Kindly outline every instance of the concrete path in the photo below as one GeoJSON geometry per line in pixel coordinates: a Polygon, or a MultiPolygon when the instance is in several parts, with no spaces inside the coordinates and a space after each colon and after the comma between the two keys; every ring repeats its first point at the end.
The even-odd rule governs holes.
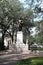
{"type": "Polygon", "coordinates": [[[17,53],[6,52],[8,51],[4,52],[6,51],[2,52],[0,52],[0,65],[16,65],[16,63],[18,60],[30,58],[35,57],[43,57],[43,51],[38,52],[40,53],[30,52],[29,54],[25,54],[21,53],[23,54],[19,53],[21,54],[17,53]]]}

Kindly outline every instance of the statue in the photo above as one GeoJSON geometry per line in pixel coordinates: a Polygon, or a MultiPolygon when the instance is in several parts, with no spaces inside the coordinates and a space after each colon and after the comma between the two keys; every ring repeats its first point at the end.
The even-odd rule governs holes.
{"type": "Polygon", "coordinates": [[[23,23],[22,20],[19,20],[18,23],[18,27],[19,31],[23,31],[22,30],[23,23]]]}

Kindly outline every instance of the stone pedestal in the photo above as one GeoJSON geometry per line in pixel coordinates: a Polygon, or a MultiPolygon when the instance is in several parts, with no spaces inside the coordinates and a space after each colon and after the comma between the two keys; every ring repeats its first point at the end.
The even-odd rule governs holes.
{"type": "Polygon", "coordinates": [[[23,32],[22,31],[18,31],[17,34],[17,39],[16,44],[17,50],[21,51],[23,53],[29,53],[28,48],[28,44],[24,44],[23,41],[23,32]]]}
{"type": "Polygon", "coordinates": [[[18,31],[17,34],[17,42],[19,43],[20,41],[20,44],[23,43],[23,32],[22,31],[18,31]]]}

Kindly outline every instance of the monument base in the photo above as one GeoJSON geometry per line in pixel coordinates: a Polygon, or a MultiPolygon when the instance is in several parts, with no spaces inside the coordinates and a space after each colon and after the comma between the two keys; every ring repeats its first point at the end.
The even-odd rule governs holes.
{"type": "Polygon", "coordinates": [[[23,43],[23,32],[22,31],[18,31],[17,34],[17,42],[20,43],[18,42],[23,43]]]}
{"type": "Polygon", "coordinates": [[[18,31],[17,34],[17,39],[16,44],[17,50],[18,50],[24,53],[28,53],[28,44],[24,44],[23,41],[23,32],[22,31],[18,31]]]}

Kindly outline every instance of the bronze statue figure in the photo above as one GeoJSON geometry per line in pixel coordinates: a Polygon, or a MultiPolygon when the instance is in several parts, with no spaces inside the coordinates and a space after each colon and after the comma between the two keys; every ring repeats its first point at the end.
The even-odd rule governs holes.
{"type": "Polygon", "coordinates": [[[19,20],[18,23],[18,27],[19,31],[23,31],[22,30],[23,23],[22,20],[19,20]]]}

